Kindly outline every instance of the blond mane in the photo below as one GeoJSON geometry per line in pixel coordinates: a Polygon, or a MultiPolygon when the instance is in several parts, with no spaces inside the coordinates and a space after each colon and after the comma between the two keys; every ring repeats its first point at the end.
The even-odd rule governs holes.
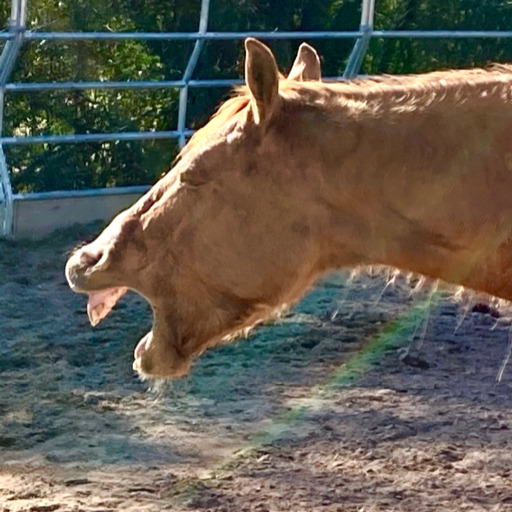
{"type": "MultiPolygon", "coordinates": [[[[474,69],[439,71],[422,74],[373,76],[337,82],[300,82],[283,78],[279,81],[279,93],[283,99],[301,104],[322,106],[326,108],[356,102],[366,105],[373,114],[394,109],[417,110],[450,98],[460,102],[469,103],[494,96],[498,99],[512,99],[512,65],[495,64],[487,69],[478,68],[474,69]]],[[[236,118],[243,119],[242,113],[248,109],[251,99],[250,92],[246,86],[239,86],[233,89],[233,96],[222,103],[206,125],[197,131],[180,153],[179,158],[183,158],[197,148],[201,147],[227,123],[236,118]]]]}
{"type": "Polygon", "coordinates": [[[206,141],[212,138],[228,121],[232,120],[248,107],[251,99],[246,87],[237,87],[232,91],[236,95],[221,103],[217,110],[205,126],[196,131],[187,144],[181,151],[178,157],[180,159],[193,152],[195,148],[204,146],[206,141]]]}

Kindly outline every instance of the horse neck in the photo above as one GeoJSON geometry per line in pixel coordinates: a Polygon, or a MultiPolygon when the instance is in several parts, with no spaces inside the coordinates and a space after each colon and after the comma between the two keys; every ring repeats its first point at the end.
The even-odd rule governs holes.
{"type": "Polygon", "coordinates": [[[502,277],[511,273],[512,251],[512,204],[508,192],[512,184],[512,167],[507,149],[512,131],[512,114],[503,113],[503,106],[496,103],[469,105],[454,101],[447,101],[440,107],[416,111],[404,109],[363,116],[347,115],[346,107],[332,110],[330,118],[324,118],[318,135],[309,134],[312,167],[319,171],[318,190],[326,209],[324,220],[326,237],[329,241],[325,266],[346,266],[354,263],[391,265],[512,299],[512,275],[507,285],[502,277]]]}

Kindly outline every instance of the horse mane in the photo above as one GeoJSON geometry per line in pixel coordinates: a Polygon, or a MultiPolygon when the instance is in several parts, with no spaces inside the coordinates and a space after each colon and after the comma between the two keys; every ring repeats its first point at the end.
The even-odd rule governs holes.
{"type": "MultiPolygon", "coordinates": [[[[370,106],[369,110],[375,113],[398,108],[405,108],[409,110],[416,110],[451,97],[461,102],[470,102],[473,98],[493,96],[499,98],[504,96],[512,102],[512,65],[502,64],[494,64],[486,68],[439,71],[420,74],[394,75],[382,75],[356,78],[347,80],[319,82],[315,81],[301,82],[280,77],[279,92],[282,98],[301,104],[314,104],[326,108],[346,102],[358,102],[370,106]]],[[[204,147],[206,141],[218,133],[224,125],[235,118],[247,119],[241,115],[249,108],[251,96],[247,86],[239,86],[233,89],[233,96],[222,103],[206,125],[198,130],[179,154],[180,159],[191,153],[195,148],[204,147]]]]}
{"type": "Polygon", "coordinates": [[[220,105],[217,110],[205,126],[196,131],[186,145],[181,151],[177,158],[181,159],[192,152],[196,147],[204,147],[206,141],[219,132],[220,128],[239,114],[248,108],[251,98],[247,88],[244,86],[233,88],[233,96],[220,105]]]}
{"type": "Polygon", "coordinates": [[[481,68],[457,70],[439,71],[421,74],[372,76],[336,82],[300,82],[286,81],[279,86],[282,97],[305,104],[316,105],[325,109],[332,109],[335,116],[336,107],[344,116],[349,109],[351,113],[364,112],[375,115],[393,111],[420,111],[424,108],[442,104],[447,101],[457,104],[466,104],[469,108],[483,100],[490,106],[494,99],[497,104],[512,102],[512,65],[497,64],[485,69],[481,68]]]}

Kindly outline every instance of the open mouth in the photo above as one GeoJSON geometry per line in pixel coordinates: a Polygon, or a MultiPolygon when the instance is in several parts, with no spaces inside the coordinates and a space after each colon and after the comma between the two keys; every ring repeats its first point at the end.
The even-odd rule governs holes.
{"type": "MultiPolygon", "coordinates": [[[[110,312],[118,301],[129,289],[125,287],[117,287],[88,293],[87,312],[89,320],[92,326],[98,325],[110,312]]],[[[151,338],[151,331],[139,341],[134,351],[134,356],[133,369],[142,373],[141,363],[143,354],[149,345],[151,338]]]]}
{"type": "MultiPolygon", "coordinates": [[[[87,314],[92,327],[98,325],[110,312],[118,301],[129,289],[125,287],[116,287],[88,293],[87,314]]],[[[148,332],[138,343],[134,351],[134,356],[133,369],[139,373],[143,373],[142,366],[142,358],[152,339],[152,333],[148,332]]]]}

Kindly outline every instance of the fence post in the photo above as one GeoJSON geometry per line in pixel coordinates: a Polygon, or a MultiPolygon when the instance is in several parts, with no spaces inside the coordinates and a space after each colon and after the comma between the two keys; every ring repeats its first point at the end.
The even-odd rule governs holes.
{"type": "MultiPolygon", "coordinates": [[[[12,0],[11,7],[11,14],[8,28],[10,37],[6,42],[0,57],[0,136],[2,135],[3,127],[3,116],[5,96],[5,86],[13,68],[22,43],[26,26],[26,6],[27,0],[12,0]]],[[[9,236],[12,234],[13,222],[13,197],[12,188],[5,156],[2,144],[0,144],[0,208],[1,236],[9,236]]]]}
{"type": "MultiPolygon", "coordinates": [[[[186,121],[188,97],[188,85],[196,66],[202,49],[204,44],[204,39],[196,39],[193,50],[184,73],[183,78],[184,85],[180,90],[179,100],[178,121],[177,129],[179,133],[179,144],[181,148],[186,144],[186,138],[185,134],[186,128],[186,121]]],[[[201,7],[199,29],[199,35],[203,35],[207,32],[207,28],[209,15],[209,8],[210,0],[202,0],[201,7]]]]}
{"type": "Polygon", "coordinates": [[[362,34],[357,40],[347,62],[346,68],[343,74],[344,78],[350,78],[358,74],[362,63],[363,58],[368,47],[369,42],[372,36],[374,20],[374,16],[375,0],[362,0],[360,30],[362,34]]]}

